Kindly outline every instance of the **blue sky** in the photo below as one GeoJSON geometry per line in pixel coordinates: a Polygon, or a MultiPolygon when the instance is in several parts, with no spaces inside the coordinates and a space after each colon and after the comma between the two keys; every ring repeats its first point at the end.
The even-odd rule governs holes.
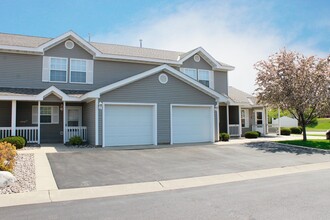
{"type": "Polygon", "coordinates": [[[156,0],[105,1],[98,0],[90,1],[83,0],[51,1],[32,0],[26,1],[0,0],[0,32],[51,37],[55,37],[71,29],[86,39],[91,32],[92,40],[131,45],[138,45],[138,40],[142,37],[144,46],[165,49],[187,51],[199,46],[203,47],[219,60],[234,65],[237,69],[230,73],[229,83],[248,92],[253,92],[255,74],[253,64],[284,47],[309,55],[315,55],[323,57],[330,53],[330,1],[324,0],[310,0],[238,1],[207,1],[156,0]]]}

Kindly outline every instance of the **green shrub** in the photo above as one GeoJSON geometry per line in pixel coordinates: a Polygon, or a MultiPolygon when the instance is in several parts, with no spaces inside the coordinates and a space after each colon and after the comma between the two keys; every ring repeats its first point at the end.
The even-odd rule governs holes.
{"type": "Polygon", "coordinates": [[[302,130],[298,127],[292,127],[290,128],[291,134],[301,134],[302,132],[302,130]]]}
{"type": "Polygon", "coordinates": [[[7,137],[0,140],[0,142],[7,142],[12,144],[17,148],[15,149],[20,149],[24,147],[25,145],[26,147],[26,139],[22,137],[18,136],[10,136],[12,137],[7,137]]]}
{"type": "Polygon", "coordinates": [[[229,141],[230,135],[227,133],[220,133],[220,140],[223,141],[229,141]]]}
{"type": "Polygon", "coordinates": [[[69,139],[69,144],[72,145],[81,145],[83,142],[82,138],[79,136],[74,136],[69,139]]]}
{"type": "Polygon", "coordinates": [[[253,131],[257,133],[258,133],[258,137],[261,137],[261,132],[257,131],[253,131]]]}
{"type": "Polygon", "coordinates": [[[14,168],[16,152],[16,148],[13,144],[6,142],[0,142],[0,171],[7,171],[12,172],[13,168],[14,168]]]}
{"type": "Polygon", "coordinates": [[[259,133],[255,131],[249,131],[245,133],[244,136],[246,138],[250,139],[254,138],[258,138],[259,137],[259,133]]]}
{"type": "Polygon", "coordinates": [[[291,134],[291,130],[288,128],[281,128],[281,132],[280,130],[281,135],[285,135],[289,136],[291,134]]]}

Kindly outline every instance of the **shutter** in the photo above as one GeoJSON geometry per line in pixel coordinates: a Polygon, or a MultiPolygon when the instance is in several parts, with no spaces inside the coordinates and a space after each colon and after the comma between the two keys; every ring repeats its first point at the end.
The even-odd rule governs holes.
{"type": "Polygon", "coordinates": [[[44,56],[43,55],[43,60],[42,75],[42,81],[45,82],[49,82],[50,80],[50,57],[44,56]]]}
{"type": "Polygon", "coordinates": [[[246,122],[246,127],[249,127],[249,121],[250,117],[249,113],[249,109],[245,109],[245,116],[246,120],[245,118],[246,122]]]}
{"type": "Polygon", "coordinates": [[[91,60],[87,60],[86,63],[86,83],[89,84],[93,84],[93,72],[94,68],[93,67],[93,62],[95,61],[91,60]]]}
{"type": "Polygon", "coordinates": [[[53,124],[58,124],[59,122],[59,107],[57,106],[52,106],[52,113],[51,118],[53,119],[51,119],[53,124]]]}
{"type": "Polygon", "coordinates": [[[32,106],[32,124],[38,124],[38,106],[32,106]]]}

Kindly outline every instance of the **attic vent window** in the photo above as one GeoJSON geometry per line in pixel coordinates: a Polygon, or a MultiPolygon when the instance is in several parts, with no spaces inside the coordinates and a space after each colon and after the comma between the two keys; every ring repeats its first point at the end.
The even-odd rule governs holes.
{"type": "Polygon", "coordinates": [[[168,76],[165,74],[163,73],[159,75],[159,82],[163,84],[166,84],[168,81],[168,76]]]}
{"type": "Polygon", "coordinates": [[[65,47],[68,49],[73,49],[74,47],[74,42],[70,40],[67,40],[65,43],[65,47]]]}
{"type": "Polygon", "coordinates": [[[200,56],[196,54],[195,56],[194,54],[194,60],[195,62],[199,62],[200,60],[200,56]]]}

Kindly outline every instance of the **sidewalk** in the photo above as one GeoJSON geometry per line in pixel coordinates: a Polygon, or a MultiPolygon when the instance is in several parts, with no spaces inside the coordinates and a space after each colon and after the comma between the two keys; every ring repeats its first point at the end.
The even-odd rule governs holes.
{"type": "MultiPolygon", "coordinates": [[[[59,190],[56,184],[46,153],[67,152],[93,150],[112,150],[107,148],[88,148],[84,149],[74,148],[68,148],[60,143],[55,145],[47,145],[40,148],[18,151],[19,154],[30,153],[34,153],[35,157],[36,175],[36,191],[25,193],[12,194],[4,195],[0,195],[0,207],[29,204],[48,203],[58,201],[63,201],[85,199],[116,196],[155,192],[188,188],[204,186],[227,183],[255,179],[313,171],[326,169],[330,169],[330,162],[327,162],[268,169],[247,171],[241,172],[207,176],[203,176],[190,178],[185,178],[160,181],[125,184],[83,188],[65,189],[59,190]]],[[[228,142],[218,142],[214,144],[220,146],[250,143],[255,142],[264,142],[286,140],[300,139],[302,136],[269,136],[256,139],[248,139],[242,138],[232,139],[228,142]]],[[[195,146],[193,145],[161,145],[156,148],[195,146]]],[[[310,139],[323,138],[319,137],[311,136],[310,139]]]]}

